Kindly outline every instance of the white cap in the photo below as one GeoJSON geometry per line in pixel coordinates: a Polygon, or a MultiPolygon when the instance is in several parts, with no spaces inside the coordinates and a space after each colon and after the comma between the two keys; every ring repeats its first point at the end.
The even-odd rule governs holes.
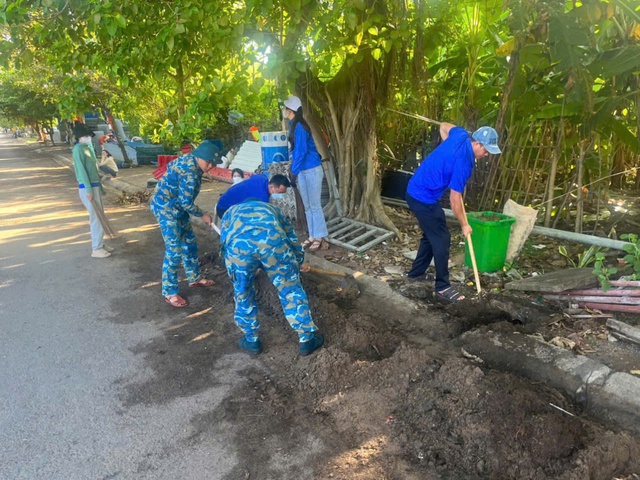
{"type": "Polygon", "coordinates": [[[284,102],[284,106],[289,109],[295,112],[302,106],[300,99],[296,96],[291,96],[286,100],[284,102]]]}

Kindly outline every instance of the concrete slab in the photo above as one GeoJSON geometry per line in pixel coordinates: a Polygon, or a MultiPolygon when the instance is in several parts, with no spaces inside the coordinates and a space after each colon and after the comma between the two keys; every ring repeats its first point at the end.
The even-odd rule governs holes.
{"type": "Polygon", "coordinates": [[[549,292],[555,293],[573,289],[586,288],[598,285],[598,280],[590,268],[576,268],[557,271],[535,277],[531,277],[511,282],[505,285],[506,289],[526,291],[549,292]]]}
{"type": "Polygon", "coordinates": [[[605,382],[604,386],[592,389],[589,396],[590,402],[590,406],[589,413],[597,416],[598,418],[605,419],[624,428],[640,433],[640,379],[629,374],[618,372],[609,376],[605,382]]]}

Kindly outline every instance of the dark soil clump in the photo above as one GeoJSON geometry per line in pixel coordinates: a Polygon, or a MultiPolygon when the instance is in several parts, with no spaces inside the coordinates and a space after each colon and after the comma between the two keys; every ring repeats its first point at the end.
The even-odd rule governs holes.
{"type": "MultiPolygon", "coordinates": [[[[327,337],[327,345],[307,359],[292,355],[295,338],[286,328],[284,319],[268,320],[271,339],[260,358],[269,373],[269,383],[254,375],[254,392],[261,391],[262,398],[240,393],[235,398],[245,395],[245,409],[251,410],[251,403],[264,410],[264,403],[277,407],[277,412],[250,420],[260,432],[269,432],[269,424],[287,442],[293,432],[300,434],[300,419],[305,418],[310,430],[322,440],[324,454],[313,459],[313,479],[468,479],[481,478],[504,479],[609,479],[631,474],[639,468],[640,446],[630,435],[609,431],[588,419],[563,413],[549,404],[580,413],[558,392],[511,375],[485,369],[451,351],[445,356],[413,344],[408,340],[413,333],[388,329],[389,318],[376,318],[343,310],[334,303],[318,296],[315,285],[307,285],[314,318],[327,337]],[[291,422],[292,431],[281,431],[282,422],[291,422]]],[[[281,316],[275,290],[260,280],[260,309],[265,313],[270,303],[276,318],[281,316]]],[[[249,478],[278,478],[275,473],[253,472],[248,468],[249,478]]],[[[243,422],[243,418],[234,416],[234,421],[243,422]]]]}

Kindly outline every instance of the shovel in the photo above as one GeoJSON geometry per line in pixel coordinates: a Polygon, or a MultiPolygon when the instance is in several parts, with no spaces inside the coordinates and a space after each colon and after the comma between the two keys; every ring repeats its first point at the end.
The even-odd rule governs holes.
{"type": "Polygon", "coordinates": [[[355,278],[350,274],[329,270],[324,269],[310,266],[307,272],[327,276],[332,276],[339,277],[343,279],[340,285],[340,292],[348,292],[356,298],[360,293],[360,289],[358,284],[355,278]]]}

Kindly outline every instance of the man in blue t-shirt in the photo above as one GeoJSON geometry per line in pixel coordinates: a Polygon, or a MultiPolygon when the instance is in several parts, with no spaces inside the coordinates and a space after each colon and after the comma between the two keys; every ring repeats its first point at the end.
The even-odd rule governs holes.
{"type": "Polygon", "coordinates": [[[220,198],[216,206],[216,210],[217,216],[221,219],[226,211],[231,207],[241,203],[250,198],[264,202],[269,203],[270,196],[281,199],[283,195],[291,185],[289,180],[286,176],[279,174],[275,174],[269,179],[264,174],[255,174],[245,180],[230,187],[220,198]]]}
{"type": "Polygon", "coordinates": [[[462,195],[475,165],[475,160],[486,157],[490,154],[500,154],[497,131],[490,127],[481,127],[471,135],[465,130],[452,124],[443,122],[440,126],[440,134],[443,141],[420,165],[409,182],[407,189],[406,201],[418,220],[423,233],[415,261],[407,275],[409,279],[414,281],[433,280],[430,275],[425,275],[429,265],[434,259],[436,272],[435,279],[435,298],[448,303],[465,299],[450,283],[448,266],[451,237],[447,226],[444,212],[439,202],[446,189],[450,187],[450,202],[453,212],[460,223],[465,239],[473,232],[465,216],[462,195]]]}

